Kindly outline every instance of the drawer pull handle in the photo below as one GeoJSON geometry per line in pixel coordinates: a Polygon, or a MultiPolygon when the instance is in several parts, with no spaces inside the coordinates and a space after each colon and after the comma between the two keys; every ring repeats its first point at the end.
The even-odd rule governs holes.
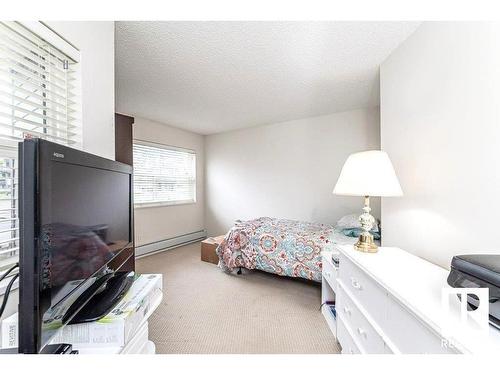
{"type": "Polygon", "coordinates": [[[358,281],[353,277],[351,277],[351,281],[352,287],[358,290],[361,290],[362,288],[358,281]]]}
{"type": "Polygon", "coordinates": [[[366,331],[362,330],[364,329],[358,328],[357,329],[357,333],[358,331],[359,335],[364,337],[367,338],[367,334],[366,331]]]}
{"type": "Polygon", "coordinates": [[[343,309],[346,314],[351,315],[351,311],[348,307],[344,307],[344,309],[343,309]]]}

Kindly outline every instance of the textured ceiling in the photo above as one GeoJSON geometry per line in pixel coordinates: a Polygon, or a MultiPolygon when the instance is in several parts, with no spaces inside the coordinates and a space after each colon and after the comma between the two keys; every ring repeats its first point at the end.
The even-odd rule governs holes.
{"type": "Polygon", "coordinates": [[[418,27],[419,23],[411,22],[145,22],[116,22],[116,110],[120,112],[150,119],[203,134],[210,134],[240,128],[279,122],[358,108],[377,106],[379,102],[378,72],[380,63],[405,39],[418,27]]]}

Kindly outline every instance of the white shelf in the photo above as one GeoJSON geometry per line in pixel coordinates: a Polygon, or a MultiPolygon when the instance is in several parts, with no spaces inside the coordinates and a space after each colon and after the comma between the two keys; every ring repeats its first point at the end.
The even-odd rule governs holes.
{"type": "Polygon", "coordinates": [[[324,303],[329,302],[336,301],[336,296],[335,291],[337,286],[330,283],[336,283],[336,275],[337,269],[331,261],[332,252],[323,252],[322,254],[323,268],[321,303],[322,303],[321,311],[326,321],[329,328],[333,335],[335,340],[337,336],[337,321],[333,316],[328,305],[324,303]],[[325,273],[329,273],[331,277],[326,277],[325,273]]]}
{"type": "Polygon", "coordinates": [[[336,337],[337,333],[337,322],[335,318],[333,316],[328,305],[323,305],[321,310],[324,317],[334,337],[336,337]]]}

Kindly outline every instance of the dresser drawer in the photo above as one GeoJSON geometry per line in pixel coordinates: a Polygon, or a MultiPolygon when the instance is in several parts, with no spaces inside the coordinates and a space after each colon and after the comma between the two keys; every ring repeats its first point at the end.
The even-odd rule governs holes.
{"type": "Polygon", "coordinates": [[[334,267],[332,263],[331,264],[331,259],[326,258],[331,256],[332,255],[322,256],[322,272],[323,282],[327,282],[330,286],[336,293],[337,289],[337,285],[338,269],[334,267]]]}
{"type": "Polygon", "coordinates": [[[344,289],[344,285],[341,281],[338,286],[337,297],[337,312],[341,317],[343,322],[350,330],[356,342],[363,348],[366,353],[370,353],[377,354],[385,352],[384,343],[382,338],[361,311],[356,305],[348,294],[344,289]]]}
{"type": "MultiPolygon", "coordinates": [[[[368,311],[372,319],[378,322],[384,320],[386,317],[387,293],[380,287],[359,268],[344,255],[341,254],[340,259],[340,263],[339,278],[345,288],[360,305],[367,311],[368,311]]],[[[372,254],[365,254],[368,256],[372,256],[372,254]]]]}
{"type": "Polygon", "coordinates": [[[337,336],[338,340],[342,348],[341,354],[362,354],[361,350],[358,348],[343,322],[341,318],[338,319],[337,336]]]}
{"type": "Polygon", "coordinates": [[[426,326],[414,315],[407,310],[397,301],[391,297],[388,298],[387,318],[383,328],[384,332],[401,353],[406,354],[422,354],[426,353],[445,354],[451,354],[456,352],[442,345],[442,338],[435,332],[426,326]]]}

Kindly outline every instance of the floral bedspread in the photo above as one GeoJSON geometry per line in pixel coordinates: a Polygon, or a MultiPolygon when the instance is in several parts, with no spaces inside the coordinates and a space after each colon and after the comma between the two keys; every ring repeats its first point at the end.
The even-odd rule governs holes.
{"type": "Polygon", "coordinates": [[[334,227],[330,225],[264,217],[248,221],[237,221],[225,237],[222,243],[218,246],[217,251],[219,258],[219,267],[228,272],[240,267],[260,270],[284,276],[297,277],[321,282],[321,251],[332,250],[334,242],[334,227]]]}

